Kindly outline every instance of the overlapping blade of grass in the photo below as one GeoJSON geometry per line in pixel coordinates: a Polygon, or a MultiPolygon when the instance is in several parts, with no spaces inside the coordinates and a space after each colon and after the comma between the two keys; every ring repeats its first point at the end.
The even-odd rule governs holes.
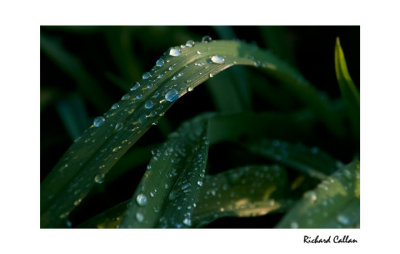
{"type": "Polygon", "coordinates": [[[360,223],[360,163],[356,161],[343,167],[319,184],[316,189],[305,193],[303,198],[291,209],[279,223],[276,227],[283,228],[318,228],[359,227],[360,223]]]}
{"type": "Polygon", "coordinates": [[[287,178],[285,169],[276,165],[271,166],[250,166],[233,169],[215,175],[207,176],[202,189],[201,194],[193,215],[193,227],[199,227],[207,224],[219,218],[228,216],[235,217],[261,216],[278,209],[282,209],[286,204],[284,198],[287,185],[287,178]]]}
{"type": "Polygon", "coordinates": [[[339,38],[337,38],[335,48],[335,67],[336,75],[339,85],[342,97],[345,104],[346,105],[349,118],[352,125],[353,132],[358,140],[359,139],[360,131],[360,98],[359,93],[348,71],[348,70],[343,50],[342,50],[339,38]]]}
{"type": "Polygon", "coordinates": [[[336,171],[341,163],[316,147],[308,148],[300,144],[291,144],[283,141],[263,139],[246,145],[247,148],[254,153],[275,161],[313,177],[323,180],[329,175],[336,171]]]}
{"type": "Polygon", "coordinates": [[[195,206],[205,174],[205,169],[208,153],[208,142],[206,134],[207,121],[194,121],[184,123],[176,132],[171,133],[167,141],[154,153],[147,170],[138,187],[129,205],[122,222],[121,227],[135,228],[166,227],[186,227],[191,225],[191,213],[195,206]]]}
{"type": "Polygon", "coordinates": [[[214,75],[236,64],[243,65],[257,66],[286,81],[292,87],[307,91],[309,98],[310,105],[324,116],[330,114],[324,110],[330,107],[319,96],[318,92],[302,79],[299,80],[300,74],[272,55],[253,45],[235,41],[219,41],[196,43],[189,41],[184,45],[170,49],[158,60],[155,67],[149,72],[143,74],[143,79],[132,87],[130,92],[124,95],[119,102],[113,105],[110,110],[100,117],[95,119],[94,124],[88,129],[74,143],[64,155],[41,185],[41,227],[62,227],[69,214],[86,196],[93,185],[102,183],[106,174],[119,159],[167,110],[177,99],[214,75]]]}

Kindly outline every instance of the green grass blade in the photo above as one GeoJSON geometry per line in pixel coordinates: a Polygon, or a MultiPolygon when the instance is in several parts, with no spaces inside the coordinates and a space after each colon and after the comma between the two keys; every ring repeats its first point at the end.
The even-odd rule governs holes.
{"type": "Polygon", "coordinates": [[[73,140],[79,137],[82,133],[90,124],[89,118],[83,101],[79,96],[75,95],[71,95],[65,99],[58,101],[56,108],[59,115],[69,135],[73,140]]]}
{"type": "Polygon", "coordinates": [[[190,226],[190,218],[192,206],[196,202],[204,176],[208,152],[208,141],[206,137],[206,121],[194,121],[184,123],[176,132],[170,134],[168,141],[161,146],[154,154],[151,160],[147,170],[130,202],[122,223],[120,227],[137,228],[164,227],[177,227],[190,226]]]}
{"type": "Polygon", "coordinates": [[[312,148],[308,148],[299,144],[294,145],[280,140],[270,140],[265,139],[246,145],[246,147],[254,153],[275,161],[306,174],[312,177],[317,178],[322,180],[332,173],[336,171],[340,163],[329,155],[320,150],[316,147],[312,148]]]}
{"type": "Polygon", "coordinates": [[[356,161],[343,167],[319,184],[316,189],[305,193],[303,198],[291,209],[279,223],[276,227],[283,228],[295,227],[304,228],[318,228],[359,227],[360,221],[360,163],[356,161]]]}
{"type": "Polygon", "coordinates": [[[349,118],[352,126],[353,132],[359,141],[360,129],[360,96],[358,91],[348,71],[344,53],[341,47],[339,38],[337,38],[335,48],[335,67],[336,75],[339,85],[342,97],[345,104],[347,108],[349,118]]]}
{"type": "Polygon", "coordinates": [[[284,168],[276,165],[272,166],[250,166],[233,169],[211,176],[207,176],[202,189],[199,201],[193,215],[193,227],[199,227],[209,223],[218,218],[229,216],[234,217],[239,217],[260,216],[276,210],[282,208],[281,202],[287,186],[287,176],[284,168]]]}
{"type": "MultiPolygon", "coordinates": [[[[300,88],[308,92],[311,99],[307,99],[322,116],[327,116],[324,111],[327,107],[326,102],[319,99],[318,92],[303,80],[299,80],[300,74],[267,52],[253,45],[235,41],[214,41],[193,44],[187,43],[187,46],[172,48],[165,53],[155,67],[149,72],[144,74],[139,86],[134,86],[131,91],[122,97],[121,101],[116,104],[79,137],[64,155],[41,185],[41,227],[61,227],[70,213],[86,196],[93,186],[103,182],[106,175],[114,165],[126,152],[173,104],[176,100],[209,78],[210,74],[214,75],[234,65],[244,65],[257,66],[264,69],[271,74],[286,81],[290,86],[300,88]]],[[[75,69],[80,66],[75,64],[75,69]]]]}

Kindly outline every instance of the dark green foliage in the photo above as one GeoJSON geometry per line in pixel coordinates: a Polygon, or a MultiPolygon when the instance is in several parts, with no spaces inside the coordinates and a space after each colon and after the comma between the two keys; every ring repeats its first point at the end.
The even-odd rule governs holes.
{"type": "MultiPolygon", "coordinates": [[[[253,30],[259,34],[260,45],[267,45],[273,52],[243,41],[231,40],[241,36],[244,30],[233,27],[214,27],[208,31],[226,40],[201,40],[198,34],[203,28],[189,29],[185,27],[89,27],[82,29],[75,27],[41,27],[41,49],[45,56],[43,66],[44,81],[41,105],[42,117],[47,116],[54,103],[67,138],[75,139],[73,143],[50,172],[46,163],[42,165],[41,199],[41,227],[64,227],[141,228],[158,227],[171,228],[212,226],[223,217],[245,217],[276,218],[267,225],[281,227],[359,227],[359,162],[343,165],[359,155],[359,124],[360,104],[359,93],[348,71],[341,47],[337,39],[331,71],[336,74],[342,97],[337,99],[337,94],[323,89],[303,76],[294,64],[299,61],[294,54],[297,45],[289,42],[279,43],[293,33],[294,28],[268,27],[253,30]],[[99,56],[95,53],[96,47],[105,48],[104,58],[95,62],[81,56],[80,48],[70,51],[68,42],[56,39],[57,35],[84,38],[89,33],[88,42],[96,41],[97,45],[83,54],[99,56]],[[68,86],[75,85],[65,96],[57,85],[48,85],[49,80],[65,73],[68,86]],[[90,127],[89,116],[94,120],[90,127]],[[279,217],[269,217],[272,212],[279,217]],[[117,102],[122,93],[128,92],[117,102]],[[140,84],[131,83],[137,79],[140,84]]],[[[51,146],[51,132],[42,144],[44,150],[51,146]]],[[[43,122],[46,127],[48,122],[44,117],[43,122]]]]}

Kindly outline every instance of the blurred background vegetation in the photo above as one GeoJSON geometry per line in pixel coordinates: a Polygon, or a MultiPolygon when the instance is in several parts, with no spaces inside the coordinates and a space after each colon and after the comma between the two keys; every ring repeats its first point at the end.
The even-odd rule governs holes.
{"type": "MultiPolygon", "coordinates": [[[[354,82],[359,88],[360,80],[360,28],[356,26],[279,27],[245,26],[226,27],[182,26],[124,26],[120,27],[106,26],[41,26],[41,92],[40,104],[41,116],[41,180],[44,179],[70,145],[92,122],[95,117],[104,113],[131,87],[132,82],[140,80],[143,73],[150,70],[158,59],[169,47],[183,44],[188,40],[199,41],[205,34],[215,39],[236,39],[243,40],[269,50],[296,68],[317,88],[322,91],[340,107],[340,92],[335,75],[334,60],[335,38],[339,37],[346,56],[348,68],[354,82]]],[[[77,210],[71,214],[70,219],[73,224],[78,224],[114,205],[131,198],[151,156],[151,149],[164,141],[168,133],[176,129],[182,122],[206,111],[235,112],[247,111],[287,113],[300,111],[305,107],[295,96],[284,89],[278,82],[253,68],[235,66],[208,81],[183,97],[171,108],[159,122],[157,126],[153,126],[115,166],[106,183],[96,187],[77,210]],[[245,84],[248,90],[240,90],[238,83],[245,84]],[[113,171],[124,172],[114,176],[113,171]]],[[[339,138],[330,134],[324,125],[317,125],[309,130],[309,135],[298,136],[287,133],[286,141],[318,147],[344,163],[348,163],[359,155],[359,137],[354,137],[350,130],[349,123],[345,123],[346,131],[339,138]]],[[[223,143],[210,147],[208,171],[212,174],[228,169],[253,163],[264,162],[260,158],[238,146],[227,143],[223,143]]],[[[222,218],[212,223],[208,227],[273,227],[281,217],[281,214],[270,214],[266,216],[251,218],[222,218]]]]}

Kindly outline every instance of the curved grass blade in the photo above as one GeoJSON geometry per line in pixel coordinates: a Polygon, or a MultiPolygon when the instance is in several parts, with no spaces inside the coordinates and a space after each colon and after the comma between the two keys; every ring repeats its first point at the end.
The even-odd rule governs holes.
{"type": "Polygon", "coordinates": [[[271,140],[263,139],[263,140],[246,145],[247,148],[254,153],[275,161],[313,177],[322,180],[326,178],[329,175],[336,171],[341,163],[322,151],[315,147],[311,149],[299,144],[294,145],[280,140],[271,140]]]}
{"type": "Polygon", "coordinates": [[[339,85],[342,97],[345,104],[346,105],[353,131],[357,139],[359,139],[360,131],[360,98],[359,93],[348,71],[344,53],[341,47],[339,38],[337,38],[335,48],[335,67],[336,75],[339,85]]]}
{"type": "Polygon", "coordinates": [[[209,223],[219,218],[228,216],[235,217],[261,216],[273,211],[280,209],[285,205],[283,200],[287,185],[287,178],[285,169],[279,166],[275,165],[273,166],[250,166],[233,169],[211,176],[207,176],[201,191],[200,197],[193,215],[193,227],[199,227],[209,223]]]}
{"type": "Polygon", "coordinates": [[[291,209],[279,223],[276,227],[283,228],[318,228],[359,227],[360,223],[360,163],[356,161],[343,167],[319,184],[316,189],[305,193],[303,198],[291,209]]]}
{"type": "Polygon", "coordinates": [[[178,227],[189,226],[191,222],[190,220],[191,210],[197,199],[204,176],[208,152],[208,141],[206,137],[206,121],[194,121],[184,123],[176,132],[170,134],[168,141],[161,146],[154,154],[151,160],[147,170],[138,187],[129,205],[122,222],[121,227],[135,228],[166,227],[178,227]]]}
{"type": "Polygon", "coordinates": [[[323,116],[330,115],[323,110],[329,108],[325,101],[321,100],[316,90],[310,86],[303,79],[299,81],[300,75],[295,71],[275,57],[253,45],[234,41],[214,41],[199,43],[187,42],[185,46],[171,48],[157,61],[156,65],[150,72],[144,73],[141,81],[133,86],[130,92],[124,95],[119,102],[113,105],[110,110],[100,117],[96,118],[92,126],[83,133],[74,143],[64,155],[41,185],[41,227],[62,227],[69,214],[86,196],[92,187],[103,182],[106,174],[119,159],[168,109],[178,98],[191,91],[210,77],[234,65],[249,65],[264,68],[270,73],[286,81],[291,86],[309,91],[310,102],[323,116]]]}

